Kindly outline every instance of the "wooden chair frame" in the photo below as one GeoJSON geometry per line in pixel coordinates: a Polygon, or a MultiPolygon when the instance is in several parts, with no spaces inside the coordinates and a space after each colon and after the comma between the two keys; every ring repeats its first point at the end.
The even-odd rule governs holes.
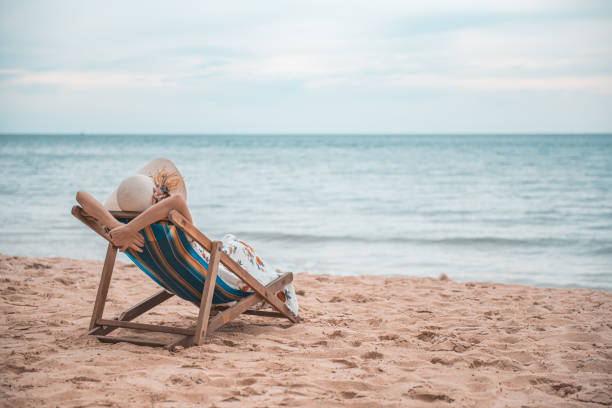
{"type": "MultiPolygon", "coordinates": [[[[244,313],[272,317],[286,318],[296,324],[299,320],[275,294],[293,280],[293,273],[286,273],[265,286],[258,281],[225,253],[221,251],[222,245],[221,241],[212,241],[202,233],[190,222],[178,212],[174,210],[170,211],[167,219],[198,243],[210,253],[208,272],[203,288],[196,325],[191,328],[181,328],[168,326],[136,323],[132,320],[172,297],[173,293],[162,290],[124,311],[120,316],[111,320],[102,318],[118,249],[100,224],[79,206],[73,206],[72,214],[109,242],[88,332],[100,341],[112,343],[123,342],[156,347],[165,347],[172,351],[178,346],[186,347],[203,344],[207,335],[244,313]],[[212,304],[214,289],[220,263],[235,274],[253,290],[253,294],[238,301],[230,306],[212,304]],[[107,335],[118,328],[127,328],[183,335],[181,339],[170,344],[163,342],[123,336],[109,336],[107,335]],[[263,300],[270,304],[276,311],[249,310],[255,305],[263,300]]],[[[110,211],[115,218],[134,218],[140,213],[132,212],[110,211]]]]}

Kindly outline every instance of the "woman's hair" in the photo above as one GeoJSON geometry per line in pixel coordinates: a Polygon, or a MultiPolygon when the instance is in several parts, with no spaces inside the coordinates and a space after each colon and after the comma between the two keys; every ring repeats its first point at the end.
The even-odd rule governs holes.
{"type": "Polygon", "coordinates": [[[171,190],[172,191],[176,190],[176,188],[180,186],[182,182],[181,177],[175,172],[170,172],[163,168],[157,171],[152,177],[154,183],[156,187],[169,194],[171,190]]]}

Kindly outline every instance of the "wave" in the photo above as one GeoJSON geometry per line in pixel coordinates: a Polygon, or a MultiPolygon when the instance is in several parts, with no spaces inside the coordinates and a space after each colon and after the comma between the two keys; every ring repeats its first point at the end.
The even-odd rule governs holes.
{"type": "Polygon", "coordinates": [[[268,241],[289,241],[299,243],[332,243],[336,242],[348,244],[353,243],[400,243],[420,245],[467,246],[490,246],[513,247],[554,247],[575,245],[579,241],[566,239],[550,238],[530,238],[521,239],[489,236],[475,237],[418,238],[413,238],[400,236],[380,237],[375,237],[348,235],[334,235],[298,234],[270,232],[238,232],[234,235],[241,237],[244,236],[252,239],[256,239],[268,241]]]}
{"type": "Polygon", "coordinates": [[[604,247],[602,248],[601,248],[590,251],[590,254],[595,255],[612,255],[612,247],[604,247]]]}

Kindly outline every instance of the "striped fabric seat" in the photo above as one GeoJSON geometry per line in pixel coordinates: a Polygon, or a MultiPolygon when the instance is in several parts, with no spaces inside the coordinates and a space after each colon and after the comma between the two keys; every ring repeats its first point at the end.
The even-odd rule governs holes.
{"type": "MultiPolygon", "coordinates": [[[[141,231],[146,241],[141,254],[130,249],[124,253],[144,272],[163,288],[199,306],[208,268],[208,264],[193,248],[184,232],[169,221],[160,221],[147,227],[141,231]]],[[[232,288],[217,275],[212,304],[220,304],[239,300],[252,294],[252,292],[246,292],[232,288]]],[[[126,224],[129,219],[119,219],[126,224]]]]}

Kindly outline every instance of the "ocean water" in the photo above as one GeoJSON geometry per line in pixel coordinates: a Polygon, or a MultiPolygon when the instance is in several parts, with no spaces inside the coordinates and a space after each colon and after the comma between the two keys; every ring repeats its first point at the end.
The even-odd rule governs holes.
{"type": "Polygon", "coordinates": [[[443,272],[456,281],[490,281],[558,287],[585,287],[612,290],[612,135],[295,135],[219,136],[133,135],[93,136],[45,135],[1,135],[0,140],[0,253],[15,255],[69,257],[83,259],[104,259],[105,243],[70,214],[76,192],[83,188],[103,202],[120,181],[157,156],[172,159],[185,177],[189,202],[196,225],[208,236],[219,239],[229,232],[252,244],[266,261],[284,270],[347,275],[371,274],[438,277],[443,272]]]}

